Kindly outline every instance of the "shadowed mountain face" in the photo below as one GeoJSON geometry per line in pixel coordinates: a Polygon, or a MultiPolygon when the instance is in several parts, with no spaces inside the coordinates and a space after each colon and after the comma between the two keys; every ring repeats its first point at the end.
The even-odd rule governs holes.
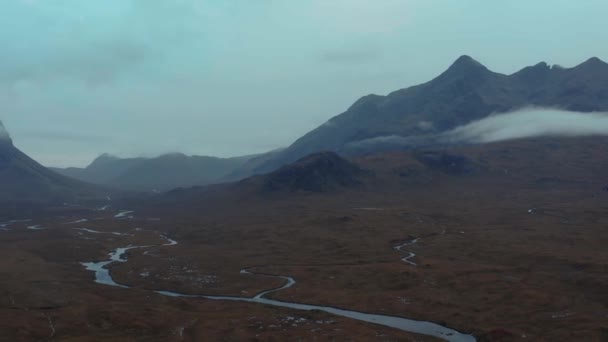
{"type": "Polygon", "coordinates": [[[307,198],[316,211],[327,201],[351,201],[353,207],[362,206],[391,197],[399,198],[398,203],[415,203],[423,198],[433,203],[446,200],[449,206],[455,203],[445,199],[453,195],[474,196],[477,192],[491,204],[493,198],[511,192],[524,194],[528,191],[538,191],[540,195],[549,197],[582,192],[592,200],[601,194],[604,201],[608,188],[608,177],[605,171],[608,164],[608,137],[544,137],[485,144],[453,146],[445,148],[382,153],[345,159],[332,152],[324,152],[311,155],[284,166],[273,172],[248,178],[238,182],[212,186],[175,190],[163,196],[154,197],[151,202],[131,203],[130,206],[140,209],[148,203],[152,204],[153,212],[173,212],[180,216],[189,211],[198,215],[213,215],[228,212],[239,202],[239,208],[258,205],[261,211],[269,201],[279,202],[290,208],[293,200],[307,198]]]}
{"type": "Polygon", "coordinates": [[[567,69],[542,63],[526,68],[512,75],[506,75],[493,72],[470,57],[462,56],[444,73],[427,83],[396,91],[386,96],[370,95],[361,98],[345,112],[333,118],[323,125],[303,136],[278,155],[256,167],[254,173],[265,173],[311,153],[327,150],[353,155],[375,152],[397,142],[401,147],[406,142],[413,147],[428,144],[427,138],[493,114],[512,111],[532,106],[556,108],[581,112],[608,111],[608,65],[595,57],[576,67],[567,69]]]}
{"type": "Polygon", "coordinates": [[[53,169],[63,174],[83,181],[126,189],[147,191],[154,190],[163,191],[178,187],[184,187],[209,184],[218,182],[245,162],[251,157],[223,158],[196,156],[187,156],[183,154],[175,153],[163,155],[155,158],[133,158],[123,159],[105,154],[97,158],[86,168],[53,169]]]}
{"type": "Polygon", "coordinates": [[[282,167],[264,177],[263,188],[266,191],[279,191],[283,190],[290,191],[326,192],[342,188],[352,187],[361,184],[361,178],[367,174],[355,164],[342,158],[335,153],[331,152],[321,152],[304,157],[296,162],[282,167]]]}
{"type": "Polygon", "coordinates": [[[93,197],[100,193],[100,190],[88,185],[53,172],[39,164],[15,147],[4,127],[0,124],[0,202],[59,202],[68,201],[73,202],[80,199],[93,197]]]}

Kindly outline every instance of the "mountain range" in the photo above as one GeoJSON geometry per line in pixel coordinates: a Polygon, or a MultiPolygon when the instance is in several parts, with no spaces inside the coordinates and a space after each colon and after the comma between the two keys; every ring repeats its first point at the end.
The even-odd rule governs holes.
{"type": "Polygon", "coordinates": [[[493,72],[469,56],[461,56],[447,70],[429,82],[396,91],[385,96],[369,95],[358,100],[346,111],[298,139],[289,147],[253,168],[253,173],[266,173],[311,153],[322,151],[334,151],[348,155],[359,155],[398,148],[417,147],[435,143],[432,138],[438,134],[496,113],[502,113],[530,107],[557,108],[570,111],[585,112],[608,111],[608,64],[597,58],[592,58],[572,69],[540,63],[523,69],[510,75],[493,72]]]}
{"type": "MultiPolygon", "coordinates": [[[[311,186],[315,189],[325,189],[323,184],[310,184],[303,173],[312,160],[339,163],[332,155],[325,154],[306,161],[305,156],[325,151],[332,151],[344,156],[356,156],[389,151],[428,147],[448,144],[437,140],[437,136],[456,128],[498,113],[510,112],[529,107],[555,108],[586,113],[608,111],[608,64],[597,58],[592,58],[572,69],[540,63],[509,75],[493,72],[469,56],[461,56],[447,70],[429,82],[396,91],[385,96],[375,95],[364,96],[343,113],[336,116],[297,140],[289,147],[258,155],[229,158],[192,156],[176,153],[163,155],[155,158],[119,158],[104,153],[85,168],[46,169],[15,148],[3,127],[0,131],[1,147],[0,161],[3,196],[7,198],[20,197],[30,198],[40,193],[43,197],[72,194],[87,182],[124,190],[151,191],[164,191],[176,188],[235,181],[258,174],[266,174],[276,170],[279,181],[267,186],[274,188],[311,186]],[[280,167],[298,161],[299,168],[290,168],[297,180],[282,179],[280,167]]],[[[446,164],[446,155],[419,155],[428,161],[446,164]]],[[[457,169],[462,166],[456,161],[457,169]]]]}
{"type": "Polygon", "coordinates": [[[229,174],[249,160],[252,156],[229,158],[223,158],[200,156],[189,156],[179,153],[172,153],[153,158],[120,158],[106,154],[101,155],[85,168],[53,168],[54,171],[79,180],[127,190],[146,191],[164,191],[179,187],[184,187],[210,184],[219,182],[229,174]]]}

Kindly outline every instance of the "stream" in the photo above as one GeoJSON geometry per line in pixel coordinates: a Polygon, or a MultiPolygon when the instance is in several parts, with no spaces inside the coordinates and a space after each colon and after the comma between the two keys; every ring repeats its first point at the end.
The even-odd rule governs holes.
{"type": "MultiPolygon", "coordinates": [[[[326,306],[321,306],[280,301],[266,298],[267,295],[290,288],[296,284],[295,278],[287,276],[275,276],[250,272],[249,269],[243,269],[240,274],[254,276],[263,276],[283,279],[285,283],[282,287],[264,291],[252,297],[222,296],[192,295],[169,291],[153,291],[161,295],[182,298],[201,298],[212,300],[237,301],[255,303],[306,311],[318,310],[335,315],[398,329],[403,331],[436,337],[451,342],[472,342],[476,341],[475,337],[428,321],[419,321],[393,316],[372,314],[326,306]]],[[[176,241],[165,236],[161,236],[168,242],[161,245],[130,246],[118,248],[109,253],[110,259],[103,261],[81,263],[87,270],[95,272],[95,282],[104,285],[126,288],[131,288],[116,282],[112,277],[110,271],[107,267],[114,262],[127,263],[127,250],[176,245],[176,241]]],[[[408,260],[416,255],[412,254],[402,260],[415,266],[416,264],[408,260]]],[[[416,243],[417,239],[403,245],[394,247],[399,250],[406,245],[416,243]]]]}
{"type": "Polygon", "coordinates": [[[408,256],[405,257],[401,259],[402,261],[407,263],[413,266],[417,266],[416,262],[410,261],[417,255],[414,253],[409,251],[405,251],[401,248],[411,245],[415,244],[421,239],[417,238],[410,241],[394,247],[395,250],[408,253],[408,256]]]}

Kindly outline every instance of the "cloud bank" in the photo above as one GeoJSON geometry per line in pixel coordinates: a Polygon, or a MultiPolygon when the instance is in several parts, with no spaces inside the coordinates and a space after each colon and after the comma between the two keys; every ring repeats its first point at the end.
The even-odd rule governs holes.
{"type": "MultiPolygon", "coordinates": [[[[526,138],[549,136],[557,136],[568,137],[601,135],[608,136],[608,113],[587,113],[575,112],[553,109],[532,108],[513,112],[493,115],[450,130],[442,133],[414,135],[405,137],[396,135],[382,136],[351,142],[342,147],[341,152],[347,154],[357,154],[376,153],[380,151],[393,151],[405,149],[439,146],[454,144],[479,144],[526,138]]],[[[433,128],[432,122],[423,122],[423,126],[433,128]]]]}
{"type": "Polygon", "coordinates": [[[0,32],[0,43],[6,52],[0,58],[0,82],[12,84],[22,81],[48,81],[60,78],[78,79],[91,83],[105,83],[148,62],[161,63],[168,51],[179,49],[182,42],[195,39],[199,33],[195,23],[206,18],[202,15],[198,15],[196,1],[178,1],[174,2],[134,0],[109,0],[102,3],[85,1],[72,1],[12,0],[3,5],[5,31],[0,32]]]}
{"type": "Polygon", "coordinates": [[[588,113],[572,112],[555,109],[527,109],[519,111],[491,116],[456,128],[441,135],[440,140],[450,143],[462,142],[469,143],[485,143],[541,136],[565,136],[572,137],[577,136],[608,135],[608,113],[588,113]]]}

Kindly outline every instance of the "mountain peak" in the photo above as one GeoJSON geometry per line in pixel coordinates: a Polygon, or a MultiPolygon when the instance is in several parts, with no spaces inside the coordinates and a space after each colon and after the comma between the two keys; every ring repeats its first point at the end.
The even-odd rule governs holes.
{"type": "Polygon", "coordinates": [[[100,155],[95,159],[98,160],[114,160],[121,159],[116,156],[112,155],[108,153],[104,153],[100,155]]]}
{"type": "Polygon", "coordinates": [[[286,165],[271,173],[265,176],[264,190],[269,191],[285,190],[292,191],[300,191],[325,192],[342,188],[349,187],[361,184],[360,177],[366,174],[359,166],[341,157],[334,152],[319,152],[303,157],[294,163],[286,165]]]}
{"type": "Polygon", "coordinates": [[[12,141],[10,135],[3,125],[2,121],[0,121],[0,143],[4,143],[9,142],[7,143],[12,143],[12,141]]]}
{"type": "Polygon", "coordinates": [[[467,55],[462,55],[454,62],[448,70],[455,69],[482,69],[487,70],[487,68],[477,61],[471,57],[467,55]]]}
{"type": "Polygon", "coordinates": [[[597,57],[592,57],[578,66],[578,68],[583,67],[595,68],[600,67],[607,67],[608,65],[608,63],[605,62],[597,57]]]}
{"type": "Polygon", "coordinates": [[[120,159],[120,158],[107,153],[103,153],[93,160],[89,166],[89,167],[103,165],[105,164],[114,162],[120,159]]]}
{"type": "Polygon", "coordinates": [[[604,61],[597,57],[591,57],[590,59],[585,62],[588,63],[596,63],[607,64],[604,61]]]}
{"type": "Polygon", "coordinates": [[[456,60],[448,69],[437,78],[437,80],[445,81],[448,80],[460,80],[465,79],[470,81],[483,79],[486,74],[491,72],[483,65],[471,57],[467,55],[463,55],[456,60]]]}
{"type": "Polygon", "coordinates": [[[513,76],[531,84],[538,84],[539,82],[543,82],[547,78],[550,73],[552,69],[546,62],[540,62],[533,66],[526,67],[512,75],[513,76]]]}

